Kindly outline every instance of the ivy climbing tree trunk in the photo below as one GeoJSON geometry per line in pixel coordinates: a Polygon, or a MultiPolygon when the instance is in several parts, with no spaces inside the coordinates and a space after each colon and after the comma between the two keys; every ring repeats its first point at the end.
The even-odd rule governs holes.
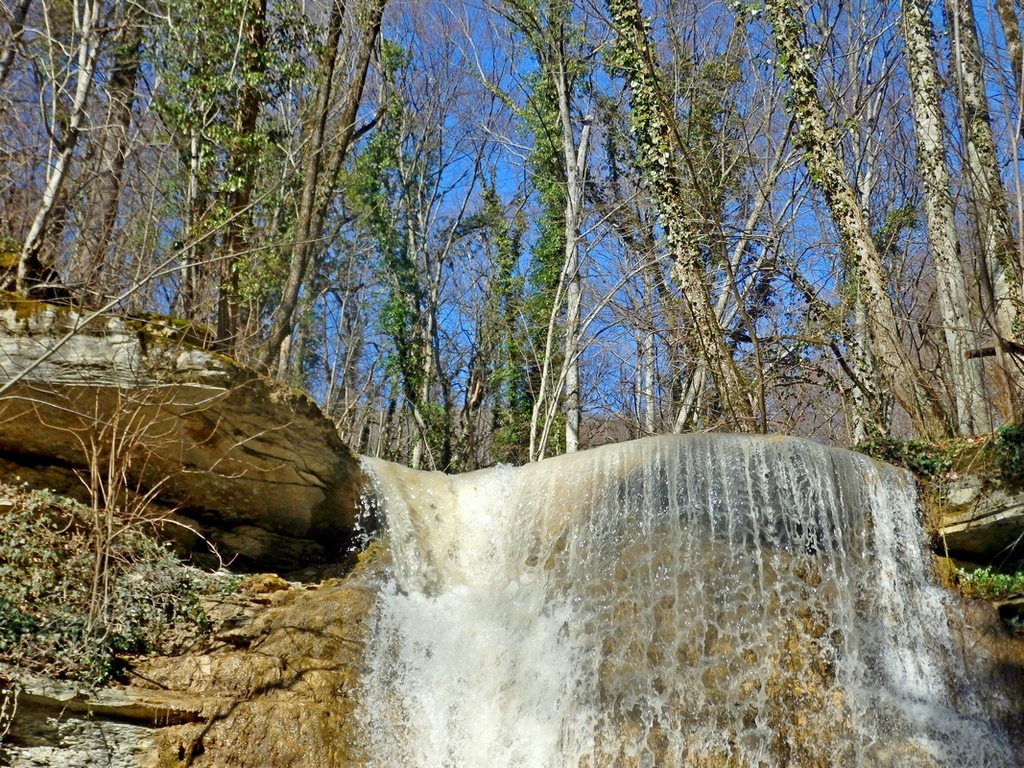
{"type": "Polygon", "coordinates": [[[686,223],[692,218],[686,202],[677,166],[678,156],[671,112],[650,40],[650,32],[637,0],[606,0],[614,30],[613,53],[616,64],[629,79],[631,122],[636,134],[638,153],[637,164],[644,174],[658,207],[660,221],[673,262],[672,274],[678,285],[693,328],[701,365],[711,374],[726,427],[740,431],[755,431],[757,427],[748,387],[739,372],[712,303],[700,245],[693,228],[686,223]]]}
{"type": "Polygon", "coordinates": [[[982,56],[977,37],[976,21],[970,0],[945,0],[964,142],[964,171],[976,233],[980,275],[986,298],[986,319],[996,339],[994,347],[1006,394],[1008,417],[1013,420],[1021,415],[1021,383],[1023,379],[1019,361],[1007,353],[1005,342],[1018,339],[1024,302],[1016,244],[1009,223],[1006,192],[1000,177],[985,85],[982,56]]]}
{"type": "MultiPolygon", "coordinates": [[[[802,150],[810,177],[823,196],[838,230],[845,253],[847,278],[867,313],[867,330],[874,359],[884,384],[908,414],[920,434],[935,437],[944,435],[949,431],[947,417],[937,395],[927,384],[904,347],[890,298],[882,260],[874,243],[866,220],[835,147],[833,130],[828,126],[825,111],[818,95],[816,79],[802,40],[805,31],[804,8],[800,0],[767,0],[766,6],[773,31],[779,72],[789,83],[788,106],[797,127],[796,139],[802,150]]],[[[875,404],[872,415],[877,429],[886,430],[879,410],[880,392],[866,393],[868,402],[875,404]]]]}
{"type": "Polygon", "coordinates": [[[949,357],[958,433],[966,435],[989,431],[991,427],[983,396],[984,390],[978,361],[966,359],[968,351],[978,346],[977,336],[971,324],[967,291],[955,223],[946,158],[945,124],[941,113],[930,10],[931,4],[928,0],[902,0],[901,23],[905,46],[905,63],[909,78],[918,172],[921,177],[928,234],[938,285],[938,299],[944,337],[949,357]]]}

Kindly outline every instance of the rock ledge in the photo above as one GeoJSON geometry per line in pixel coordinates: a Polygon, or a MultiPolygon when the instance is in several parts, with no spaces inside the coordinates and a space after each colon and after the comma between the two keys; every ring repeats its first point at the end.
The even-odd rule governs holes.
{"type": "Polygon", "coordinates": [[[357,457],[343,444],[334,427],[308,396],[257,374],[222,355],[195,346],[188,326],[165,319],[133,319],[109,314],[90,318],[78,309],[35,302],[9,300],[0,306],[0,455],[0,471],[35,486],[52,488],[89,502],[95,497],[112,497],[135,514],[162,517],[169,532],[199,557],[212,541],[222,556],[248,568],[286,570],[331,560],[348,546],[358,515],[357,508],[363,477],[357,457]]]}

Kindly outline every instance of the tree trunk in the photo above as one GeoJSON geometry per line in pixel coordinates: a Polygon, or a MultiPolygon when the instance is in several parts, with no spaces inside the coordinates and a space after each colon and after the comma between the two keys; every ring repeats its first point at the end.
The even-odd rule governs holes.
{"type": "Polygon", "coordinates": [[[885,430],[886,416],[882,394],[885,388],[880,380],[879,365],[873,353],[870,312],[859,291],[852,301],[850,338],[849,365],[854,374],[853,383],[849,394],[851,405],[852,444],[858,444],[885,430]]]}
{"type": "Polygon", "coordinates": [[[371,0],[356,57],[355,71],[344,96],[339,118],[341,133],[332,140],[332,152],[328,160],[326,174],[322,173],[323,154],[327,150],[326,133],[328,116],[330,112],[335,73],[340,53],[339,47],[345,14],[345,6],[338,0],[331,7],[328,25],[328,38],[321,64],[321,74],[314,111],[311,117],[311,135],[305,149],[303,186],[288,274],[268,333],[264,362],[270,368],[279,357],[281,344],[291,329],[300,292],[307,273],[314,242],[320,238],[338,173],[356,135],[356,120],[381,23],[386,0],[371,0]],[[320,189],[323,175],[327,178],[328,189],[320,189]]]}
{"type": "Polygon", "coordinates": [[[756,422],[747,387],[739,372],[712,304],[699,243],[688,221],[691,217],[685,199],[677,167],[671,115],[649,38],[649,31],[637,0],[606,0],[615,35],[613,50],[618,62],[629,78],[631,121],[637,136],[638,154],[637,163],[645,175],[659,209],[659,216],[673,260],[672,274],[678,285],[691,322],[701,363],[711,374],[726,426],[739,431],[754,431],[756,422]]]}
{"type": "Polygon", "coordinates": [[[55,159],[49,168],[42,198],[21,250],[16,281],[18,293],[25,295],[36,285],[43,281],[46,268],[41,259],[41,254],[58,202],[64,184],[70,171],[72,158],[86,119],[86,106],[93,84],[102,34],[98,26],[101,3],[97,0],[84,3],[75,15],[75,33],[78,37],[75,90],[67,112],[67,122],[58,139],[54,125],[54,139],[57,151],[55,159]]]}
{"type": "MultiPolygon", "coordinates": [[[[833,142],[833,133],[827,124],[825,111],[818,95],[816,81],[802,42],[804,31],[804,10],[799,0],[769,0],[766,5],[773,30],[780,72],[790,83],[789,108],[797,126],[797,141],[804,152],[804,159],[811,178],[823,195],[840,235],[853,285],[866,313],[872,353],[884,383],[907,412],[916,428],[922,435],[937,437],[948,433],[947,419],[937,398],[911,360],[903,344],[890,298],[881,258],[874,244],[871,233],[833,142]]],[[[877,393],[868,393],[868,399],[878,401],[877,393]]],[[[884,430],[886,425],[878,423],[875,428],[884,430]]]]}
{"type": "MultiPolygon", "coordinates": [[[[1012,0],[995,0],[995,9],[999,18],[1004,37],[1008,57],[1014,80],[1018,114],[1020,120],[1020,111],[1024,105],[1024,43],[1021,36],[1020,23],[1012,0]]],[[[1016,130],[1021,131],[1019,123],[1016,130]]]]}
{"type": "Polygon", "coordinates": [[[144,31],[138,4],[129,4],[121,21],[111,70],[108,76],[106,120],[98,135],[95,156],[96,172],[89,185],[87,207],[78,234],[76,263],[81,271],[82,299],[88,307],[103,304],[102,280],[107,252],[118,211],[129,136],[133,115],[132,111],[140,62],[139,57],[144,31]]]}
{"type": "Polygon", "coordinates": [[[971,325],[967,291],[959,249],[946,158],[945,127],[940,105],[929,0],[903,0],[901,12],[906,65],[909,78],[917,156],[917,168],[922,181],[928,235],[936,272],[939,306],[950,367],[956,414],[957,431],[964,436],[991,430],[983,395],[983,384],[979,364],[966,359],[967,351],[978,346],[978,339],[971,325]]]}
{"type": "Polygon", "coordinates": [[[655,294],[654,277],[650,268],[644,268],[642,274],[642,293],[645,309],[644,326],[641,330],[641,340],[639,354],[640,421],[645,435],[657,434],[657,406],[655,386],[656,363],[655,322],[651,308],[655,294]]]}
{"type": "Polygon", "coordinates": [[[1005,342],[1019,338],[1024,300],[1021,285],[1021,270],[1007,212],[1007,196],[1000,177],[984,79],[983,62],[977,36],[976,20],[970,0],[946,0],[946,7],[965,147],[964,168],[978,246],[979,269],[986,298],[986,319],[996,338],[997,361],[1006,391],[1010,418],[1014,420],[1020,416],[1022,375],[1015,360],[1004,352],[1005,342]]]}
{"type": "Polygon", "coordinates": [[[285,368],[282,359],[283,349],[290,334],[301,284],[304,279],[308,257],[311,226],[319,180],[322,154],[324,150],[327,122],[330,109],[335,69],[337,65],[345,8],[340,2],[333,2],[329,13],[327,38],[320,64],[320,79],[317,89],[315,106],[311,121],[311,135],[305,148],[303,183],[289,272],[283,291],[282,300],[275,312],[268,336],[265,362],[269,368],[277,361],[278,376],[285,368]]]}
{"type": "Polygon", "coordinates": [[[186,212],[185,235],[181,248],[181,270],[177,303],[178,312],[183,317],[191,321],[205,320],[205,314],[202,310],[202,301],[205,276],[208,269],[207,258],[210,244],[208,235],[203,231],[203,221],[206,217],[208,193],[202,170],[203,154],[203,140],[197,128],[191,128],[188,147],[188,176],[185,194],[184,208],[186,212]]]}
{"type": "Polygon", "coordinates": [[[259,152],[256,139],[258,118],[263,101],[259,80],[265,69],[263,62],[267,42],[267,0],[248,0],[243,8],[238,45],[240,49],[241,81],[233,124],[233,136],[227,166],[227,174],[231,189],[227,202],[228,219],[224,231],[224,258],[220,259],[216,343],[219,350],[228,354],[233,354],[239,325],[238,284],[238,263],[248,250],[248,225],[251,219],[250,210],[259,152]]]}
{"type": "MultiPolygon", "coordinates": [[[[581,275],[579,262],[580,232],[583,216],[584,190],[590,129],[590,118],[586,116],[578,145],[574,136],[570,98],[571,88],[565,60],[558,50],[555,77],[566,177],[565,238],[566,312],[564,360],[565,374],[566,453],[578,451],[581,409],[580,368],[581,275]]],[[[562,41],[558,41],[560,50],[562,41]]]]}

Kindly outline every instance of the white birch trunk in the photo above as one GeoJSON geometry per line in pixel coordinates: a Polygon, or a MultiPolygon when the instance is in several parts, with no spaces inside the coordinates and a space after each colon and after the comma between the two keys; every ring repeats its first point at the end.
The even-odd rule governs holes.
{"type": "Polygon", "coordinates": [[[24,295],[40,280],[43,268],[40,256],[53,214],[70,169],[72,159],[86,116],[86,106],[93,84],[99,51],[101,35],[98,25],[101,3],[97,0],[87,0],[74,8],[74,27],[78,40],[74,96],[68,109],[67,124],[59,140],[57,154],[47,173],[46,184],[40,204],[24,242],[20,256],[17,275],[17,291],[24,295]]]}

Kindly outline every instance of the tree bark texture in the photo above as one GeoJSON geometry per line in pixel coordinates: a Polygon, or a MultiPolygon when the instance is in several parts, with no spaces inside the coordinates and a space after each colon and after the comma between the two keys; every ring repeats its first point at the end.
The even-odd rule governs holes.
{"type": "MultiPolygon", "coordinates": [[[[904,347],[890,298],[882,260],[874,244],[868,225],[835,147],[833,131],[827,124],[826,113],[818,94],[816,79],[802,40],[804,33],[804,9],[800,0],[769,0],[766,5],[773,30],[780,73],[789,83],[788,108],[797,125],[796,139],[804,155],[804,160],[812,181],[822,193],[839,233],[845,255],[847,277],[867,315],[867,329],[873,356],[883,380],[921,434],[937,437],[948,433],[947,418],[935,393],[928,386],[904,347]]],[[[880,402],[880,392],[866,393],[869,401],[880,402]]],[[[880,430],[887,429],[879,420],[875,427],[880,430]]]]}
{"type": "Polygon", "coordinates": [[[629,80],[631,121],[636,133],[638,150],[637,165],[643,172],[659,210],[659,217],[673,261],[672,274],[678,285],[691,322],[700,358],[699,365],[705,366],[711,375],[726,426],[739,431],[752,431],[757,428],[748,388],[736,365],[713,306],[701,249],[693,228],[686,223],[690,216],[678,170],[672,124],[673,119],[650,41],[648,25],[636,0],[608,0],[607,5],[614,29],[613,52],[629,80]]]}
{"type": "Polygon", "coordinates": [[[1007,396],[1008,417],[1014,420],[1020,415],[1023,376],[1019,361],[1003,353],[1006,341],[1020,339],[1024,294],[1021,284],[1022,271],[1008,217],[1006,191],[999,174],[997,155],[984,79],[983,60],[978,40],[976,19],[970,0],[945,0],[964,143],[964,172],[975,228],[978,256],[978,266],[987,305],[985,319],[996,339],[997,361],[1007,396]]]}
{"type": "Polygon", "coordinates": [[[971,324],[968,297],[955,222],[946,155],[945,124],[941,113],[929,0],[902,0],[901,23],[905,47],[905,64],[909,79],[918,173],[921,178],[928,235],[936,274],[939,307],[948,356],[956,411],[957,432],[966,435],[989,431],[991,427],[983,396],[984,390],[979,366],[966,361],[966,352],[978,345],[978,338],[971,324]]]}

